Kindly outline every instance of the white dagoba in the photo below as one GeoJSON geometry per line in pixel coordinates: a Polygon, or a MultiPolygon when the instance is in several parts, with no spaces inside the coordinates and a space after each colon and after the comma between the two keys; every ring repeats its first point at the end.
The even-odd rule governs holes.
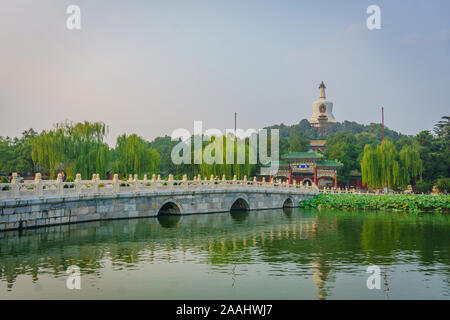
{"type": "Polygon", "coordinates": [[[336,123],[337,121],[332,113],[333,105],[331,101],[326,100],[325,91],[325,85],[323,81],[322,81],[319,87],[319,100],[312,102],[313,114],[310,120],[310,124],[315,127],[319,127],[320,125],[319,121],[319,117],[326,118],[323,116],[326,116],[328,122],[332,123],[336,123]]]}

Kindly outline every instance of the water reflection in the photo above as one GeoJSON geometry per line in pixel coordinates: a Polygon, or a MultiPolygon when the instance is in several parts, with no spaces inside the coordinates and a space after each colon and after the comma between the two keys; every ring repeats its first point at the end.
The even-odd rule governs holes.
{"type": "MultiPolygon", "coordinates": [[[[229,288],[235,288],[241,279],[252,279],[260,272],[260,282],[279,277],[287,277],[292,280],[293,291],[295,281],[308,281],[315,292],[314,296],[299,297],[324,299],[340,291],[336,284],[338,276],[354,275],[356,271],[364,273],[366,267],[371,264],[395,268],[402,266],[416,270],[424,269],[420,275],[438,275],[444,283],[442,287],[437,288],[438,296],[448,296],[449,268],[450,263],[448,234],[450,230],[449,217],[444,215],[406,215],[389,212],[316,212],[284,207],[284,209],[252,212],[238,211],[227,213],[189,216],[162,216],[155,218],[97,222],[51,227],[18,232],[14,231],[0,233],[0,284],[5,283],[10,291],[14,291],[14,284],[20,275],[30,275],[33,283],[46,274],[53,278],[66,277],[65,271],[72,264],[78,265],[83,273],[102,278],[102,272],[110,268],[116,277],[120,277],[122,272],[132,272],[143,269],[149,264],[192,264],[206,266],[211,273],[229,275],[229,288]]],[[[201,283],[203,276],[186,269],[185,280],[192,276],[201,283]]],[[[245,285],[256,293],[260,284],[252,280],[245,285]]],[[[385,272],[383,281],[385,292],[389,290],[388,277],[385,272]]],[[[206,282],[204,290],[214,292],[214,284],[206,282]]],[[[273,298],[281,297],[267,295],[273,298]]]]}
{"type": "Polygon", "coordinates": [[[164,228],[176,228],[179,226],[181,219],[181,215],[159,215],[158,214],[157,219],[160,225],[164,228]]]}
{"type": "Polygon", "coordinates": [[[238,224],[243,223],[248,217],[250,213],[248,210],[232,210],[234,211],[230,211],[230,215],[233,220],[238,224]]]}

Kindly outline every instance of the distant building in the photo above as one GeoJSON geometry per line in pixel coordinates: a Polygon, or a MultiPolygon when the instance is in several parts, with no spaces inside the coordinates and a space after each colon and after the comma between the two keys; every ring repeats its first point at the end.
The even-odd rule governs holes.
{"type": "Polygon", "coordinates": [[[326,88],[324,82],[322,81],[319,87],[319,99],[313,102],[312,105],[313,113],[311,118],[309,121],[312,126],[317,128],[322,126],[326,123],[336,123],[337,121],[332,113],[333,109],[333,102],[326,100],[325,89],[326,88]]]}
{"type": "Polygon", "coordinates": [[[311,140],[310,143],[309,151],[315,151],[319,150],[322,152],[324,152],[326,149],[326,140],[311,140]]]}
{"type": "Polygon", "coordinates": [[[337,188],[337,169],[344,165],[338,161],[322,160],[322,155],[316,152],[310,151],[308,152],[296,152],[284,154],[281,161],[271,164],[269,164],[261,169],[261,176],[277,178],[291,183],[295,180],[297,184],[311,185],[314,183],[320,187],[329,186],[337,188]]]}

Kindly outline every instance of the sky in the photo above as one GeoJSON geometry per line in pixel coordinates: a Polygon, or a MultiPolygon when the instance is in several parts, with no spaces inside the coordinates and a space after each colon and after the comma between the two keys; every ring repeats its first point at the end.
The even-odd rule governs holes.
{"type": "Polygon", "coordinates": [[[0,136],[19,136],[25,129],[33,128],[39,132],[61,121],[104,121],[109,127],[108,143],[113,146],[118,135],[135,133],[149,140],[172,133],[176,128],[184,128],[192,132],[195,119],[203,121],[203,128],[233,129],[235,111],[238,115],[238,128],[258,128],[281,123],[292,125],[312,115],[312,102],[318,98],[318,87],[321,81],[325,81],[327,98],[334,103],[333,114],[338,121],[348,120],[366,124],[381,121],[381,107],[385,107],[385,123],[390,128],[408,135],[431,129],[442,116],[450,114],[447,92],[450,81],[450,1],[409,1],[349,0],[345,1],[185,0],[152,1],[98,0],[13,0],[0,3],[0,136]],[[377,4],[381,10],[381,30],[369,30],[366,26],[367,6],[377,4]],[[66,27],[67,7],[74,4],[81,8],[81,30],[70,30],[66,27]]]}

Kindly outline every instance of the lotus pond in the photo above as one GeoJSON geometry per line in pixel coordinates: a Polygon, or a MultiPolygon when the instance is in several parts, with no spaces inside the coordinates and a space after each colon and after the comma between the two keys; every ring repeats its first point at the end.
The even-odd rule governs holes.
{"type": "Polygon", "coordinates": [[[391,195],[355,194],[319,194],[318,196],[301,202],[299,207],[306,208],[352,209],[369,210],[391,210],[415,212],[424,212],[429,211],[442,212],[446,213],[450,212],[450,195],[403,195],[401,194],[391,195]]]}

